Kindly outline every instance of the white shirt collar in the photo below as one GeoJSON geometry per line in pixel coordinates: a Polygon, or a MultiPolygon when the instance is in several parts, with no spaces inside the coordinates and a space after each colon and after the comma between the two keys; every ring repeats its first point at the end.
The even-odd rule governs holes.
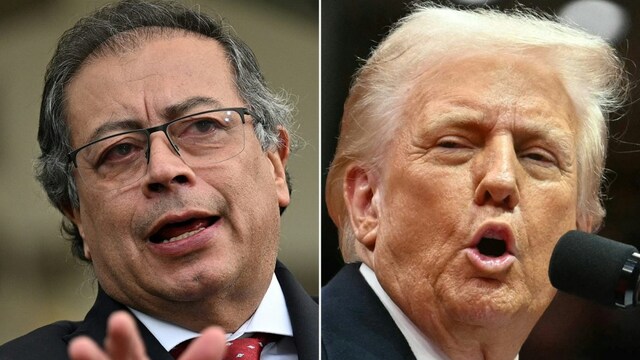
{"type": "MultiPolygon", "coordinates": [[[[413,353],[417,360],[445,360],[449,358],[439,350],[416,326],[401,310],[386,293],[378,281],[374,272],[363,262],[359,269],[365,280],[376,294],[387,310],[407,341],[413,353]]],[[[520,359],[518,354],[514,360],[520,359]]]]}
{"type": "MultiPolygon", "coordinates": [[[[278,281],[274,273],[270,284],[264,296],[255,313],[235,332],[227,335],[227,340],[233,340],[241,336],[246,333],[263,332],[287,336],[293,336],[291,322],[282,290],[278,281]]],[[[139,311],[129,308],[133,313],[147,328],[167,351],[170,350],[182,342],[200,336],[198,333],[152,317],[139,311]]]]}
{"type": "Polygon", "coordinates": [[[444,360],[448,359],[445,355],[436,348],[431,342],[400,309],[386,293],[378,281],[374,272],[363,262],[359,269],[365,280],[375,293],[389,313],[407,341],[413,353],[417,360],[444,360]]]}

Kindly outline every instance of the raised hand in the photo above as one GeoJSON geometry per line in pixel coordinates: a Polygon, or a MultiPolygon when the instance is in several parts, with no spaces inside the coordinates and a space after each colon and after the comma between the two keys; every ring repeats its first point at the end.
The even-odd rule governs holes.
{"type": "MultiPolygon", "coordinates": [[[[72,360],[149,360],[141,337],[137,329],[135,321],[131,315],[123,311],[119,311],[110,316],[107,327],[107,335],[103,349],[91,339],[85,336],[78,337],[72,340],[68,349],[69,355],[72,360]]],[[[225,333],[220,327],[209,327],[203,331],[198,339],[194,340],[180,357],[180,360],[220,360],[224,354],[225,348],[225,333]]]]}

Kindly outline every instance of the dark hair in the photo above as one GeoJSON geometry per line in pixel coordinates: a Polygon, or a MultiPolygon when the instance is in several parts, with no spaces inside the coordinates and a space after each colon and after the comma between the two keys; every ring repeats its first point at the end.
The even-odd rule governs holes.
{"type": "MultiPolygon", "coordinates": [[[[214,39],[222,46],[234,72],[235,81],[240,97],[245,101],[257,120],[253,129],[264,151],[280,146],[278,134],[279,126],[291,131],[292,107],[285,94],[277,94],[269,89],[261,73],[255,56],[249,47],[234,34],[231,28],[221,20],[201,13],[198,8],[191,9],[174,2],[138,0],[125,0],[104,7],[78,21],[75,25],[64,33],[47,68],[41,106],[38,138],[41,154],[36,163],[36,177],[46,191],[51,203],[61,211],[79,208],[79,201],[71,168],[67,160],[67,154],[72,150],[70,144],[70,130],[66,122],[65,103],[65,88],[87,60],[110,52],[115,53],[122,49],[138,46],[144,39],[173,31],[182,31],[214,39]]],[[[75,224],[64,218],[62,222],[62,230],[69,238],[73,255],[82,260],[89,261],[84,256],[83,241],[75,224]]]]}

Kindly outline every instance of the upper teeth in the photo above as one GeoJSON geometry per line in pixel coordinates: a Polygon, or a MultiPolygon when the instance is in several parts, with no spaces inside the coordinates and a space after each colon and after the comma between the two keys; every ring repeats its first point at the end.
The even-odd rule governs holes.
{"type": "Polygon", "coordinates": [[[496,232],[491,231],[486,233],[483,236],[483,238],[486,238],[498,240],[504,240],[502,234],[500,234],[496,232]]]}
{"type": "Polygon", "coordinates": [[[186,232],[180,235],[173,237],[169,239],[165,239],[161,242],[164,243],[171,242],[181,240],[196,234],[200,232],[205,229],[205,227],[201,227],[192,231],[186,232]]]}

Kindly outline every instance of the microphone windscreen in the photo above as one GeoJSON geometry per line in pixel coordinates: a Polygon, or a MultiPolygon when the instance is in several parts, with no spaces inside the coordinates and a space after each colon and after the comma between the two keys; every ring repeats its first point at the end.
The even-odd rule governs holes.
{"type": "Polygon", "coordinates": [[[628,258],[637,251],[635,247],[604,238],[593,234],[576,231],[570,231],[562,236],[555,247],[551,257],[549,269],[549,277],[552,285],[559,290],[607,305],[616,305],[616,287],[621,276],[623,267],[628,258]]]}

